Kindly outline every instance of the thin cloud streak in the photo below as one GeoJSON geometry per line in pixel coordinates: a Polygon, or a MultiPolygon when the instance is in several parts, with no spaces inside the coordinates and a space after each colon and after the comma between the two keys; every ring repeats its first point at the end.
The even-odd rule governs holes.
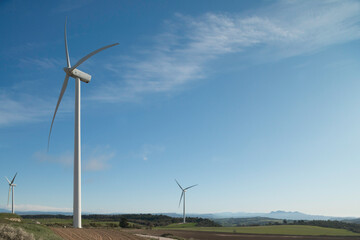
{"type": "Polygon", "coordinates": [[[138,155],[142,160],[147,161],[148,161],[150,157],[150,161],[155,156],[164,152],[165,151],[165,147],[161,145],[145,144],[142,147],[140,155],[139,153],[138,155]]]}
{"type": "MultiPolygon", "coordinates": [[[[88,171],[102,171],[108,169],[110,166],[109,161],[114,158],[115,152],[111,151],[109,146],[97,146],[91,150],[85,151],[83,157],[83,170],[88,171]]],[[[72,168],[74,160],[74,154],[69,151],[63,153],[59,155],[54,155],[50,154],[45,151],[39,151],[34,153],[33,158],[37,161],[43,163],[53,163],[61,165],[66,168],[72,168]]]]}
{"type": "Polygon", "coordinates": [[[43,121],[44,117],[48,116],[50,109],[50,105],[45,101],[43,99],[24,94],[19,95],[15,97],[0,91],[0,127],[7,126],[19,123],[43,121]]]}
{"type": "Polygon", "coordinates": [[[28,66],[35,66],[40,69],[44,70],[45,69],[49,69],[60,68],[58,67],[64,65],[64,60],[60,59],[50,58],[22,58],[21,60],[20,58],[20,62],[19,66],[21,67],[28,66]]]}
{"type": "Polygon", "coordinates": [[[114,158],[115,154],[115,152],[111,150],[109,145],[100,145],[93,148],[87,150],[85,155],[84,156],[84,164],[83,169],[86,171],[102,171],[107,169],[111,167],[110,166],[109,161],[114,158]]]}
{"type": "Polygon", "coordinates": [[[74,157],[72,153],[68,152],[66,152],[62,154],[57,156],[51,155],[47,153],[44,151],[39,151],[35,153],[34,153],[33,157],[38,161],[44,163],[54,163],[62,165],[65,167],[70,167],[72,166],[74,157]]]}
{"type": "Polygon", "coordinates": [[[110,166],[108,162],[111,159],[116,155],[113,153],[104,153],[102,154],[98,154],[90,156],[86,162],[85,160],[84,170],[87,171],[100,171],[108,169],[110,166]]]}
{"type": "Polygon", "coordinates": [[[92,93],[91,99],[113,102],[139,101],[144,95],[152,93],[166,93],[180,90],[189,83],[201,79],[206,78],[211,70],[208,66],[210,62],[228,54],[238,54],[244,57],[251,58],[255,64],[265,61],[272,61],[295,56],[314,53],[332,45],[351,41],[360,38],[360,14],[360,3],[355,1],[283,1],[265,8],[259,9],[250,16],[208,13],[198,17],[192,17],[176,14],[175,20],[165,22],[166,30],[162,34],[155,36],[153,45],[150,49],[137,53],[137,57],[132,58],[128,57],[119,59],[117,63],[104,65],[107,69],[111,71],[121,80],[101,86],[92,93]]]}
{"type": "MultiPolygon", "coordinates": [[[[54,97],[51,101],[30,94],[20,93],[16,93],[12,91],[4,92],[6,91],[0,91],[0,127],[10,126],[22,123],[30,123],[36,122],[49,121],[49,126],[50,128],[51,118],[55,107],[56,101],[54,97]]],[[[60,111],[63,113],[69,113],[71,108],[69,101],[64,101],[63,105],[60,111]]]]}

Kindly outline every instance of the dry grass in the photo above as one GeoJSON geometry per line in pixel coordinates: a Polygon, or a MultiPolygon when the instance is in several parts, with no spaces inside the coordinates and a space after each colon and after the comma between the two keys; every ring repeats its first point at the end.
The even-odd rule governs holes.
{"type": "Polygon", "coordinates": [[[0,239],[9,240],[35,240],[35,239],[32,233],[31,235],[21,228],[17,227],[18,228],[5,224],[1,224],[0,227],[0,239]]]}

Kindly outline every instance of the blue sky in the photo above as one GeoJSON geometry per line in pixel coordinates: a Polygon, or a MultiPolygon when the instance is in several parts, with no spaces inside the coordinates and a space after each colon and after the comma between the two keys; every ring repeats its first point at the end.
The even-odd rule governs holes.
{"type": "MultiPolygon", "coordinates": [[[[108,1],[101,4],[95,1],[1,1],[0,6],[0,175],[10,177],[18,171],[15,201],[19,210],[72,210],[73,183],[74,83],[71,79],[55,120],[49,153],[46,152],[48,134],[53,113],[65,74],[62,69],[66,64],[62,29],[68,16],[68,44],[72,63],[99,47],[116,42],[121,45],[99,53],[78,68],[92,75],[92,82],[82,85],[82,198],[83,212],[182,212],[177,203],[181,193],[175,182],[175,178],[185,186],[200,184],[187,193],[187,211],[195,213],[230,212],[268,212],[274,210],[299,211],[311,214],[360,217],[360,195],[357,190],[360,180],[357,173],[360,168],[360,83],[359,79],[360,27],[360,2],[356,1],[108,1]]],[[[0,207],[5,207],[8,187],[4,178],[0,185],[0,207]]]]}

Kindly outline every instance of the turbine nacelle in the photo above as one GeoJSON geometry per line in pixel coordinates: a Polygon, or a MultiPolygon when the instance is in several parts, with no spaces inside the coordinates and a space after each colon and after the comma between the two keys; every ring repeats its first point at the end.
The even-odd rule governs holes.
{"type": "Polygon", "coordinates": [[[82,81],[86,83],[89,83],[91,80],[91,75],[88,74],[80,70],[75,68],[76,69],[71,70],[71,68],[64,67],[66,68],[63,69],[65,73],[71,77],[75,78],[79,78],[82,81]]]}

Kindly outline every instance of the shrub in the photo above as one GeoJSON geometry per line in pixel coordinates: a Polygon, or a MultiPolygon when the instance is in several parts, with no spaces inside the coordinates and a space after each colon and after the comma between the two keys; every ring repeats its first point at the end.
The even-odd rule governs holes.
{"type": "Polygon", "coordinates": [[[118,227],[119,225],[115,223],[106,223],[106,226],[112,228],[118,227]]]}
{"type": "Polygon", "coordinates": [[[119,221],[119,225],[121,228],[125,228],[129,227],[129,224],[126,218],[121,218],[120,223],[119,221]]]}
{"type": "Polygon", "coordinates": [[[35,240],[33,234],[30,234],[25,231],[21,228],[15,228],[11,226],[7,225],[0,225],[0,239],[9,240],[35,240]]]}
{"type": "Polygon", "coordinates": [[[92,222],[88,224],[92,227],[101,227],[102,225],[100,223],[92,222]]]}
{"type": "Polygon", "coordinates": [[[165,233],[160,235],[162,236],[160,237],[171,237],[174,235],[170,233],[165,233]]]}

